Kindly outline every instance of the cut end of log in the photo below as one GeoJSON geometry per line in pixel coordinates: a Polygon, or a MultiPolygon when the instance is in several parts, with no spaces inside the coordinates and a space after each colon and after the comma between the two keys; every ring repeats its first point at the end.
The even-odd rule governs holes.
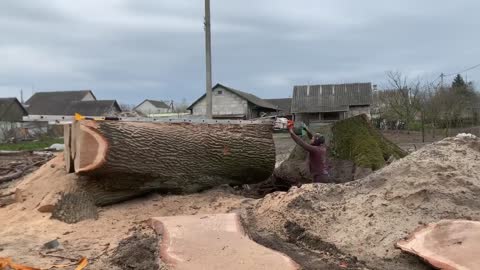
{"type": "Polygon", "coordinates": [[[76,134],[78,137],[77,142],[82,142],[82,146],[76,146],[74,156],[75,156],[74,161],[75,172],[79,173],[92,171],[101,167],[105,163],[108,146],[107,140],[100,134],[96,130],[97,124],[93,121],[84,121],[76,123],[77,127],[76,134]]]}
{"type": "Polygon", "coordinates": [[[395,246],[400,249],[408,253],[418,256],[434,267],[447,270],[477,270],[480,264],[480,259],[477,254],[480,247],[480,222],[461,220],[446,220],[440,222],[421,227],[416,230],[404,240],[399,241],[395,246]]]}
{"type": "Polygon", "coordinates": [[[72,126],[69,124],[65,125],[64,126],[64,152],[65,168],[67,173],[72,173],[74,172],[74,168],[72,152],[72,148],[71,144],[72,144],[71,134],[72,130],[72,126]]]}

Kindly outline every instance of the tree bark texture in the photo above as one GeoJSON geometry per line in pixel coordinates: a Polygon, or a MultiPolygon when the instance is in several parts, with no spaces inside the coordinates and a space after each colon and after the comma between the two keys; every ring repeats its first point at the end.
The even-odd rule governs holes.
{"type": "Polygon", "coordinates": [[[201,124],[179,123],[158,123],[107,121],[78,121],[73,124],[70,139],[71,147],[68,148],[74,161],[74,169],[77,174],[88,177],[89,181],[82,187],[95,194],[96,205],[102,205],[112,203],[154,190],[161,190],[177,192],[194,192],[224,184],[240,185],[260,182],[266,179],[272,174],[275,163],[275,151],[271,125],[249,124],[201,124]]]}

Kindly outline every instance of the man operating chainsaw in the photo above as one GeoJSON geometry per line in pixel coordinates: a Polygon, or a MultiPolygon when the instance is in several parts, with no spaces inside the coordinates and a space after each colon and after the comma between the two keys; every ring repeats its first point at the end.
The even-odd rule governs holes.
{"type": "Polygon", "coordinates": [[[304,124],[301,129],[305,130],[308,136],[311,140],[309,144],[304,141],[298,136],[295,133],[293,129],[294,127],[294,121],[289,121],[288,125],[288,129],[291,136],[294,141],[300,146],[310,153],[308,158],[310,173],[312,174],[314,183],[327,183],[328,181],[327,157],[327,150],[325,144],[325,138],[321,134],[317,133],[313,134],[304,124]]]}

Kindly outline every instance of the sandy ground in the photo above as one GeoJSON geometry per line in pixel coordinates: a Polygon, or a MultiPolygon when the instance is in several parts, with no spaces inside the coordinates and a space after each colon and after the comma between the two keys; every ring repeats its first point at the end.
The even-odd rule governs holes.
{"type": "MultiPolygon", "coordinates": [[[[147,197],[100,209],[98,220],[89,220],[70,225],[61,222],[50,218],[51,213],[42,213],[37,210],[43,206],[47,208],[55,203],[60,197],[61,193],[69,190],[76,178],[74,174],[66,175],[64,169],[63,156],[59,155],[40,169],[20,180],[13,182],[5,192],[19,190],[22,198],[16,203],[0,209],[0,257],[11,257],[17,262],[36,267],[48,268],[56,264],[62,264],[70,261],[51,256],[62,256],[74,259],[82,257],[95,258],[87,269],[114,269],[106,259],[110,257],[121,240],[132,236],[139,228],[144,230],[150,217],[181,215],[224,213],[232,212],[254,206],[254,200],[234,195],[228,190],[220,188],[199,194],[183,196],[169,196],[154,194],[147,197]],[[42,255],[49,251],[42,248],[45,243],[56,239],[60,242],[61,248],[46,256],[42,255]]],[[[278,155],[276,161],[281,161],[287,157],[294,145],[288,134],[274,134],[275,142],[278,155]]]]}
{"type": "MultiPolygon", "coordinates": [[[[70,225],[51,219],[49,213],[39,213],[38,208],[55,203],[60,196],[60,192],[69,190],[77,176],[65,174],[62,155],[55,158],[35,172],[21,180],[11,189],[20,189],[19,202],[0,209],[0,257],[12,257],[16,262],[47,269],[56,264],[70,263],[53,255],[77,259],[85,255],[91,262],[87,269],[120,269],[112,265],[110,258],[115,257],[114,251],[122,240],[131,237],[141,230],[148,230],[148,221],[151,217],[239,212],[256,241],[286,253],[307,269],[429,269],[412,256],[403,254],[394,248],[394,244],[422,224],[453,218],[480,220],[480,204],[478,200],[480,189],[480,138],[460,137],[446,139],[426,147],[361,180],[341,185],[329,184],[307,185],[284,192],[273,193],[260,200],[249,199],[233,194],[229,187],[223,187],[203,193],[183,196],[153,195],[100,209],[99,218],[70,225]],[[46,255],[49,251],[42,248],[43,244],[57,238],[62,247],[46,255]]],[[[280,137],[280,143],[275,146],[289,148],[290,141],[289,137],[280,137]]]]}
{"type": "Polygon", "coordinates": [[[17,262],[43,268],[48,268],[55,264],[69,262],[64,260],[58,260],[53,257],[40,255],[48,251],[42,249],[43,244],[56,238],[64,248],[51,254],[74,258],[84,257],[93,258],[102,255],[86,269],[113,269],[102,259],[110,256],[113,250],[121,240],[127,237],[139,226],[145,227],[150,217],[163,216],[203,214],[232,212],[252,204],[253,200],[233,195],[221,189],[213,190],[204,193],[185,196],[168,196],[154,195],[101,209],[98,220],[89,220],[70,225],[51,219],[49,213],[40,213],[37,209],[42,206],[54,203],[58,198],[61,191],[68,190],[68,185],[75,180],[75,175],[66,175],[63,166],[63,157],[59,156],[38,170],[21,181],[17,187],[22,191],[25,200],[0,209],[0,257],[11,257],[17,262]]]}
{"type": "MultiPolygon", "coordinates": [[[[457,219],[480,220],[480,204],[478,198],[480,190],[480,139],[468,137],[448,138],[427,146],[403,159],[399,160],[363,179],[343,185],[305,185],[300,188],[293,187],[287,194],[279,192],[268,195],[257,204],[249,216],[249,222],[254,231],[272,232],[278,234],[285,240],[291,238],[295,230],[288,229],[293,226],[308,233],[314,238],[333,244],[342,252],[355,256],[373,269],[427,269],[425,265],[412,257],[404,254],[394,248],[395,243],[423,224],[437,222],[443,219],[457,219]]],[[[297,244],[302,244],[301,238],[297,244]]]]}

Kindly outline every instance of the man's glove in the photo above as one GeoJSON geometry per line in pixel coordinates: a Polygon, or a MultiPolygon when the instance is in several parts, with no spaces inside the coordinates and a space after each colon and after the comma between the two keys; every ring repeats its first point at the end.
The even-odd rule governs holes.
{"type": "Polygon", "coordinates": [[[290,130],[294,128],[294,121],[292,120],[288,120],[287,124],[287,128],[290,130]]]}

